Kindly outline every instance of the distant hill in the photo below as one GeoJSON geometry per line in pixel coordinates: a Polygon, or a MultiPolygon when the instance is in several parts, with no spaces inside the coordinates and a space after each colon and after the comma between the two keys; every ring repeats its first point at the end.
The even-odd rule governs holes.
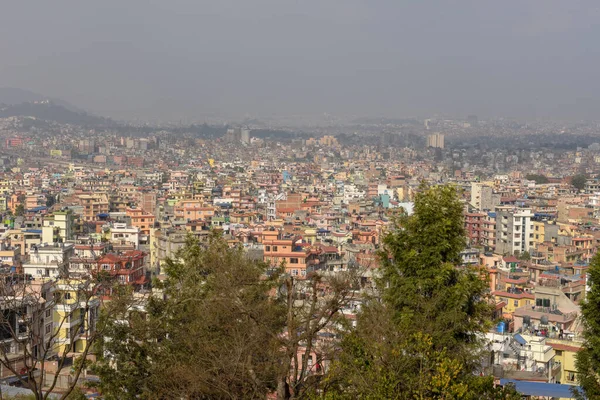
{"type": "Polygon", "coordinates": [[[84,112],[84,110],[80,109],[65,101],[60,99],[53,98],[27,90],[18,88],[0,87],[0,104],[9,105],[16,105],[24,103],[37,102],[48,100],[55,104],[60,105],[72,111],[79,112],[84,112]]]}
{"type": "Polygon", "coordinates": [[[111,120],[106,118],[94,116],[80,111],[75,111],[53,101],[42,100],[40,103],[35,100],[32,102],[25,102],[17,104],[2,104],[0,100],[0,118],[15,117],[32,117],[39,120],[52,121],[63,124],[73,124],[85,126],[113,125],[115,123],[111,120]]]}

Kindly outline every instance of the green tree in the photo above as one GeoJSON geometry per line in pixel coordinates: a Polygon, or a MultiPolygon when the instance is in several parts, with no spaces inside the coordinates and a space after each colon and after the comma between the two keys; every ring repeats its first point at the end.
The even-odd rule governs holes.
{"type": "Polygon", "coordinates": [[[430,187],[423,185],[416,196],[413,215],[401,214],[397,219],[395,229],[384,238],[384,249],[381,253],[381,278],[378,283],[382,295],[365,300],[362,312],[358,314],[357,327],[344,332],[339,357],[325,381],[323,391],[333,398],[449,398],[472,399],[518,398],[513,390],[495,388],[491,378],[474,376],[479,367],[483,348],[478,336],[491,326],[491,306],[486,300],[487,283],[478,269],[458,268],[461,252],[465,246],[462,207],[456,188],[449,186],[430,187]]]}
{"type": "Polygon", "coordinates": [[[519,259],[523,261],[527,261],[531,260],[531,256],[529,252],[527,251],[523,251],[525,252],[520,253],[518,257],[519,259]]]}
{"type": "Polygon", "coordinates": [[[580,190],[583,190],[588,179],[586,174],[578,174],[573,176],[571,180],[571,184],[576,188],[580,190]]]}
{"type": "Polygon", "coordinates": [[[583,335],[585,340],[583,348],[577,353],[576,364],[578,372],[577,378],[587,398],[592,399],[600,398],[600,293],[600,255],[597,254],[592,260],[588,272],[588,282],[590,286],[590,291],[586,294],[586,298],[580,306],[584,325],[584,331],[583,335]]]}
{"type": "Polygon", "coordinates": [[[283,331],[285,311],[271,296],[278,278],[265,278],[266,265],[247,259],[240,249],[231,249],[224,240],[214,235],[207,249],[203,249],[195,238],[188,237],[176,260],[168,260],[165,267],[166,281],[156,284],[164,296],[149,298],[145,314],[128,313],[122,322],[113,324],[113,332],[102,344],[103,354],[107,355],[98,361],[94,367],[101,378],[101,388],[107,399],[162,398],[196,398],[200,399],[263,398],[269,393],[275,391],[280,370],[281,348],[279,336],[275,334],[283,331]]]}
{"type": "Polygon", "coordinates": [[[18,216],[23,216],[25,213],[25,208],[23,203],[19,203],[15,208],[15,215],[18,216]]]}
{"type": "Polygon", "coordinates": [[[466,247],[462,204],[454,186],[440,186],[430,187],[422,186],[415,198],[414,212],[412,216],[401,214],[396,222],[396,227],[384,240],[385,251],[381,254],[383,276],[379,286],[383,288],[383,298],[391,306],[395,320],[401,328],[431,335],[434,345],[439,350],[445,349],[454,355],[461,356],[462,360],[478,356],[472,351],[478,347],[477,334],[489,326],[491,306],[484,301],[487,285],[476,269],[460,269],[455,267],[461,262],[460,252],[466,247]]]}
{"type": "Polygon", "coordinates": [[[474,399],[511,399],[518,400],[522,398],[510,387],[504,388],[494,387],[493,377],[481,377],[465,373],[465,365],[442,350],[436,350],[431,336],[416,332],[407,335],[398,329],[391,317],[392,312],[385,303],[376,302],[371,304],[358,320],[357,327],[349,334],[345,335],[341,345],[342,349],[338,360],[334,363],[330,372],[324,380],[322,387],[324,399],[474,399]]]}
{"type": "Polygon", "coordinates": [[[47,194],[46,197],[46,207],[52,207],[56,202],[56,195],[51,194],[47,194]]]}
{"type": "Polygon", "coordinates": [[[528,180],[532,180],[537,184],[544,184],[549,182],[549,180],[546,176],[538,174],[527,174],[525,178],[528,180]]]}

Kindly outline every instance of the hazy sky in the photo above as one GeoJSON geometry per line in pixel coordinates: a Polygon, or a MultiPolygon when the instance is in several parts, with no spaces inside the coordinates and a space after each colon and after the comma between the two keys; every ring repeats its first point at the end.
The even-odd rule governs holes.
{"type": "Polygon", "coordinates": [[[471,114],[517,117],[600,118],[600,0],[438,0],[212,0],[88,0],[0,0],[0,86],[19,87],[62,99],[99,114],[121,118],[195,119],[211,113],[234,115],[342,114],[404,116],[443,113],[459,116],[471,114]]]}

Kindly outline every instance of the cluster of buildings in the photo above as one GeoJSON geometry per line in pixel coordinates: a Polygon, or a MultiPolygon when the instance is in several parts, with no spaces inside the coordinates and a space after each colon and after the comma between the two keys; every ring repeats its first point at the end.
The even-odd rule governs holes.
{"type": "Polygon", "coordinates": [[[583,328],[579,304],[584,300],[589,289],[587,282],[587,271],[600,243],[600,225],[596,181],[589,179],[583,189],[575,189],[565,180],[539,185],[514,173],[486,181],[471,182],[469,193],[465,195],[465,228],[470,251],[479,255],[476,263],[486,267],[490,276],[490,292],[495,302],[497,317],[501,320],[495,332],[488,335],[493,356],[488,367],[497,377],[510,380],[568,384],[577,385],[576,355],[582,345],[581,335],[583,328]]]}
{"type": "MultiPolygon", "coordinates": [[[[369,285],[378,267],[377,251],[397,212],[412,213],[412,202],[422,180],[432,184],[454,184],[461,190],[465,220],[464,265],[483,265],[490,275],[490,292],[500,324],[488,336],[491,355],[486,371],[500,379],[569,384],[576,384],[575,356],[581,345],[580,303],[587,296],[587,268],[600,243],[600,182],[592,177],[600,160],[593,147],[558,153],[548,151],[496,152],[480,148],[473,151],[449,147],[442,133],[425,136],[421,147],[396,146],[400,138],[386,132],[380,143],[360,142],[355,137],[329,135],[281,140],[254,136],[248,128],[231,128],[214,140],[159,131],[146,136],[128,136],[118,132],[85,132],[69,126],[55,127],[62,133],[36,137],[19,131],[16,121],[5,121],[0,133],[8,150],[0,159],[6,168],[0,172],[0,252],[1,270],[8,282],[29,281],[47,301],[29,313],[48,313],[43,330],[49,335],[62,327],[60,320],[85,321],[84,326],[92,330],[104,292],[89,300],[95,305],[83,315],[77,306],[64,306],[78,295],[71,288],[82,277],[103,273],[141,293],[150,292],[152,278],[161,279],[165,259],[176,257],[189,234],[205,242],[218,229],[231,246],[242,246],[249,256],[273,267],[284,266],[286,273],[302,282],[314,271],[334,273],[360,267],[363,284],[369,285]],[[590,177],[582,190],[574,187],[569,179],[579,172],[590,177]],[[538,183],[526,178],[530,173],[546,174],[548,183],[538,183]]],[[[23,362],[24,353],[16,344],[10,348],[16,362],[23,362]]],[[[84,333],[71,354],[85,348],[84,333]]],[[[10,377],[10,371],[0,369],[0,377],[10,377]]],[[[438,130],[442,123],[426,122],[438,130]]],[[[479,125],[475,117],[468,124],[479,125]]]]}

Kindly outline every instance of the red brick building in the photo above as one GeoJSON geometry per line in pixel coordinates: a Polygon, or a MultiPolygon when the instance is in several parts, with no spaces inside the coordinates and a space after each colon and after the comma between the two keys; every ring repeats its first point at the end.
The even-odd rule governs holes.
{"type": "Polygon", "coordinates": [[[468,241],[469,246],[474,246],[478,245],[483,244],[483,237],[482,233],[484,221],[487,214],[481,213],[465,213],[465,229],[468,241]]]}
{"type": "Polygon", "coordinates": [[[134,250],[119,254],[108,253],[102,256],[96,260],[97,266],[97,272],[106,272],[115,277],[120,283],[130,285],[142,285],[146,283],[145,268],[145,260],[147,255],[144,251],[134,250]]]}

